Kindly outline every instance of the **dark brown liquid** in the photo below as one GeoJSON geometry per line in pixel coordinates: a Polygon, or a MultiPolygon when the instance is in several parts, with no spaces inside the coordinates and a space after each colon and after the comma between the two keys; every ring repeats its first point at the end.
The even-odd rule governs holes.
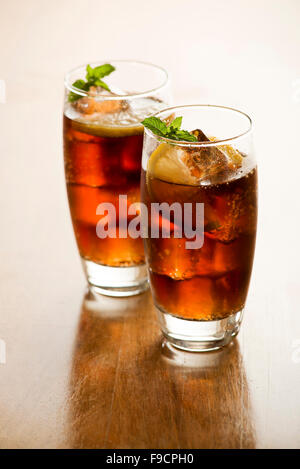
{"type": "Polygon", "coordinates": [[[140,177],[142,146],[143,141],[142,128],[127,133],[120,127],[119,135],[115,128],[109,137],[109,128],[102,132],[101,129],[73,121],[64,115],[64,147],[65,169],[69,202],[73,225],[78,247],[82,257],[97,263],[112,266],[130,266],[144,263],[144,256],[142,240],[129,238],[119,239],[119,229],[118,198],[119,194],[127,195],[128,206],[140,200],[140,177]],[[99,203],[110,202],[116,207],[116,226],[117,238],[100,239],[96,232],[96,226],[102,216],[96,215],[96,209],[99,203]],[[106,135],[101,137],[101,133],[106,135]]]}
{"type": "MultiPolygon", "coordinates": [[[[192,203],[194,214],[196,202],[204,203],[205,230],[203,247],[199,249],[186,249],[186,238],[172,238],[145,239],[145,246],[150,273],[150,280],[155,302],[165,312],[187,319],[208,320],[221,319],[241,310],[245,305],[252,267],[255,244],[257,209],[257,172],[255,169],[240,178],[219,184],[200,186],[190,186],[166,182],[148,175],[142,170],[142,201],[147,204],[149,214],[151,202],[167,202],[171,204],[178,201],[182,206],[186,202],[192,203]]],[[[167,222],[161,218],[160,225],[167,222]]]]}

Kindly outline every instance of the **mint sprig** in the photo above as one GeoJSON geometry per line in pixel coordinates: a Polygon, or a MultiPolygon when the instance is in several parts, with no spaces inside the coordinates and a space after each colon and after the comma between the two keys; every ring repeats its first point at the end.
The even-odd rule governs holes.
{"type": "Polygon", "coordinates": [[[143,120],[141,123],[155,134],[159,136],[179,141],[183,141],[196,142],[197,140],[196,136],[185,130],[180,129],[182,122],[182,117],[177,117],[168,125],[160,119],[156,117],[152,116],[143,120]]]}
{"type": "MultiPolygon", "coordinates": [[[[110,64],[104,64],[93,68],[88,64],[86,68],[86,80],[80,79],[75,81],[72,86],[79,89],[84,91],[88,91],[92,85],[93,86],[97,87],[99,86],[108,91],[110,91],[110,89],[106,83],[101,79],[103,78],[111,73],[115,70],[115,67],[110,64]]],[[[80,98],[81,96],[74,92],[70,92],[68,96],[69,102],[74,102],[80,98]]]]}

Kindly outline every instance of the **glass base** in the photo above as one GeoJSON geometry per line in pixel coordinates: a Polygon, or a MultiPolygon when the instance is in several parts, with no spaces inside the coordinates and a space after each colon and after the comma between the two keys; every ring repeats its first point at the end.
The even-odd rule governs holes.
{"type": "Polygon", "coordinates": [[[224,319],[211,321],[190,320],[177,317],[164,312],[156,306],[157,311],[163,334],[169,343],[175,347],[186,351],[197,352],[204,352],[217,350],[230,343],[233,338],[238,334],[243,316],[243,310],[240,311],[224,319]]]}
{"type": "Polygon", "coordinates": [[[103,295],[117,297],[126,297],[136,295],[148,289],[148,279],[146,266],[142,265],[126,267],[113,267],[95,263],[91,261],[82,258],[83,267],[88,281],[95,291],[103,295]]]}

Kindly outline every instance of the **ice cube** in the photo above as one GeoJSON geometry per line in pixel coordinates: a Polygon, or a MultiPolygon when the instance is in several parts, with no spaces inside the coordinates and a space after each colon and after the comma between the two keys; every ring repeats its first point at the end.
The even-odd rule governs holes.
{"type": "MultiPolygon", "coordinates": [[[[148,164],[148,173],[161,180],[177,184],[184,184],[194,186],[201,184],[213,184],[221,182],[231,178],[233,173],[241,166],[242,158],[238,151],[228,145],[218,146],[214,145],[200,146],[194,145],[184,146],[173,144],[161,143],[151,155],[148,164]]],[[[199,128],[191,132],[197,137],[199,142],[209,142],[210,140],[199,128]]]]}
{"type": "Polygon", "coordinates": [[[174,280],[182,280],[190,278],[195,275],[195,267],[191,253],[191,251],[187,250],[185,244],[185,238],[176,238],[172,237],[168,238],[152,239],[150,244],[147,241],[149,265],[151,266],[151,270],[156,273],[162,275],[166,275],[174,280]]]}
{"type": "MultiPolygon", "coordinates": [[[[208,146],[191,147],[187,148],[183,160],[184,164],[189,168],[191,175],[197,179],[198,183],[212,183],[221,182],[222,179],[226,179],[227,174],[234,169],[231,163],[231,156],[234,152],[234,150],[230,153],[221,150],[218,146],[212,145],[206,145],[208,146]]],[[[208,142],[213,141],[206,136],[199,128],[191,132],[193,134],[197,137],[198,142],[208,142]]]]}
{"type": "Polygon", "coordinates": [[[100,101],[93,97],[84,97],[78,100],[75,104],[76,108],[83,116],[83,117],[87,115],[87,118],[90,119],[90,115],[95,113],[106,114],[116,113],[126,109],[126,102],[123,100],[100,100],[100,101]]]}

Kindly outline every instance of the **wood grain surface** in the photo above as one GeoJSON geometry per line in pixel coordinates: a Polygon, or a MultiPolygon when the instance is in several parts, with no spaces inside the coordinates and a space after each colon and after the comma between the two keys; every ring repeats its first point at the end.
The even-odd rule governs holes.
{"type": "Polygon", "coordinates": [[[214,0],[210,3],[191,0],[191,8],[200,13],[192,16],[182,10],[182,2],[167,0],[163,5],[157,1],[160,16],[152,3],[143,8],[134,0],[124,8],[124,2],[79,2],[67,0],[49,2],[12,0],[1,5],[0,38],[3,47],[0,54],[0,155],[1,159],[0,186],[1,225],[0,240],[0,448],[300,448],[300,265],[299,261],[300,209],[299,186],[299,138],[300,100],[297,93],[300,65],[299,2],[245,2],[227,1],[225,10],[214,0]],[[87,291],[73,235],[66,196],[62,151],[62,108],[64,72],[78,64],[109,57],[145,59],[162,65],[172,72],[174,96],[177,103],[207,102],[241,107],[254,117],[259,173],[259,226],[253,275],[241,332],[233,344],[220,352],[197,354],[173,351],[163,343],[149,292],[130,299],[101,298],[87,291]],[[166,29],[165,17],[169,10],[173,11],[167,38],[181,36],[178,53],[168,54],[159,41],[166,29]],[[284,136],[284,146],[273,137],[284,136]]]}
{"type": "Polygon", "coordinates": [[[200,355],[174,351],[161,341],[156,324],[150,295],[146,293],[138,297],[127,300],[109,300],[120,304],[120,310],[112,314],[103,307],[99,310],[99,301],[89,294],[84,298],[74,351],[70,387],[72,406],[69,417],[72,446],[77,447],[132,448],[219,448],[226,440],[226,446],[231,448],[256,446],[247,384],[241,356],[237,342],[220,352],[200,355]]]}

